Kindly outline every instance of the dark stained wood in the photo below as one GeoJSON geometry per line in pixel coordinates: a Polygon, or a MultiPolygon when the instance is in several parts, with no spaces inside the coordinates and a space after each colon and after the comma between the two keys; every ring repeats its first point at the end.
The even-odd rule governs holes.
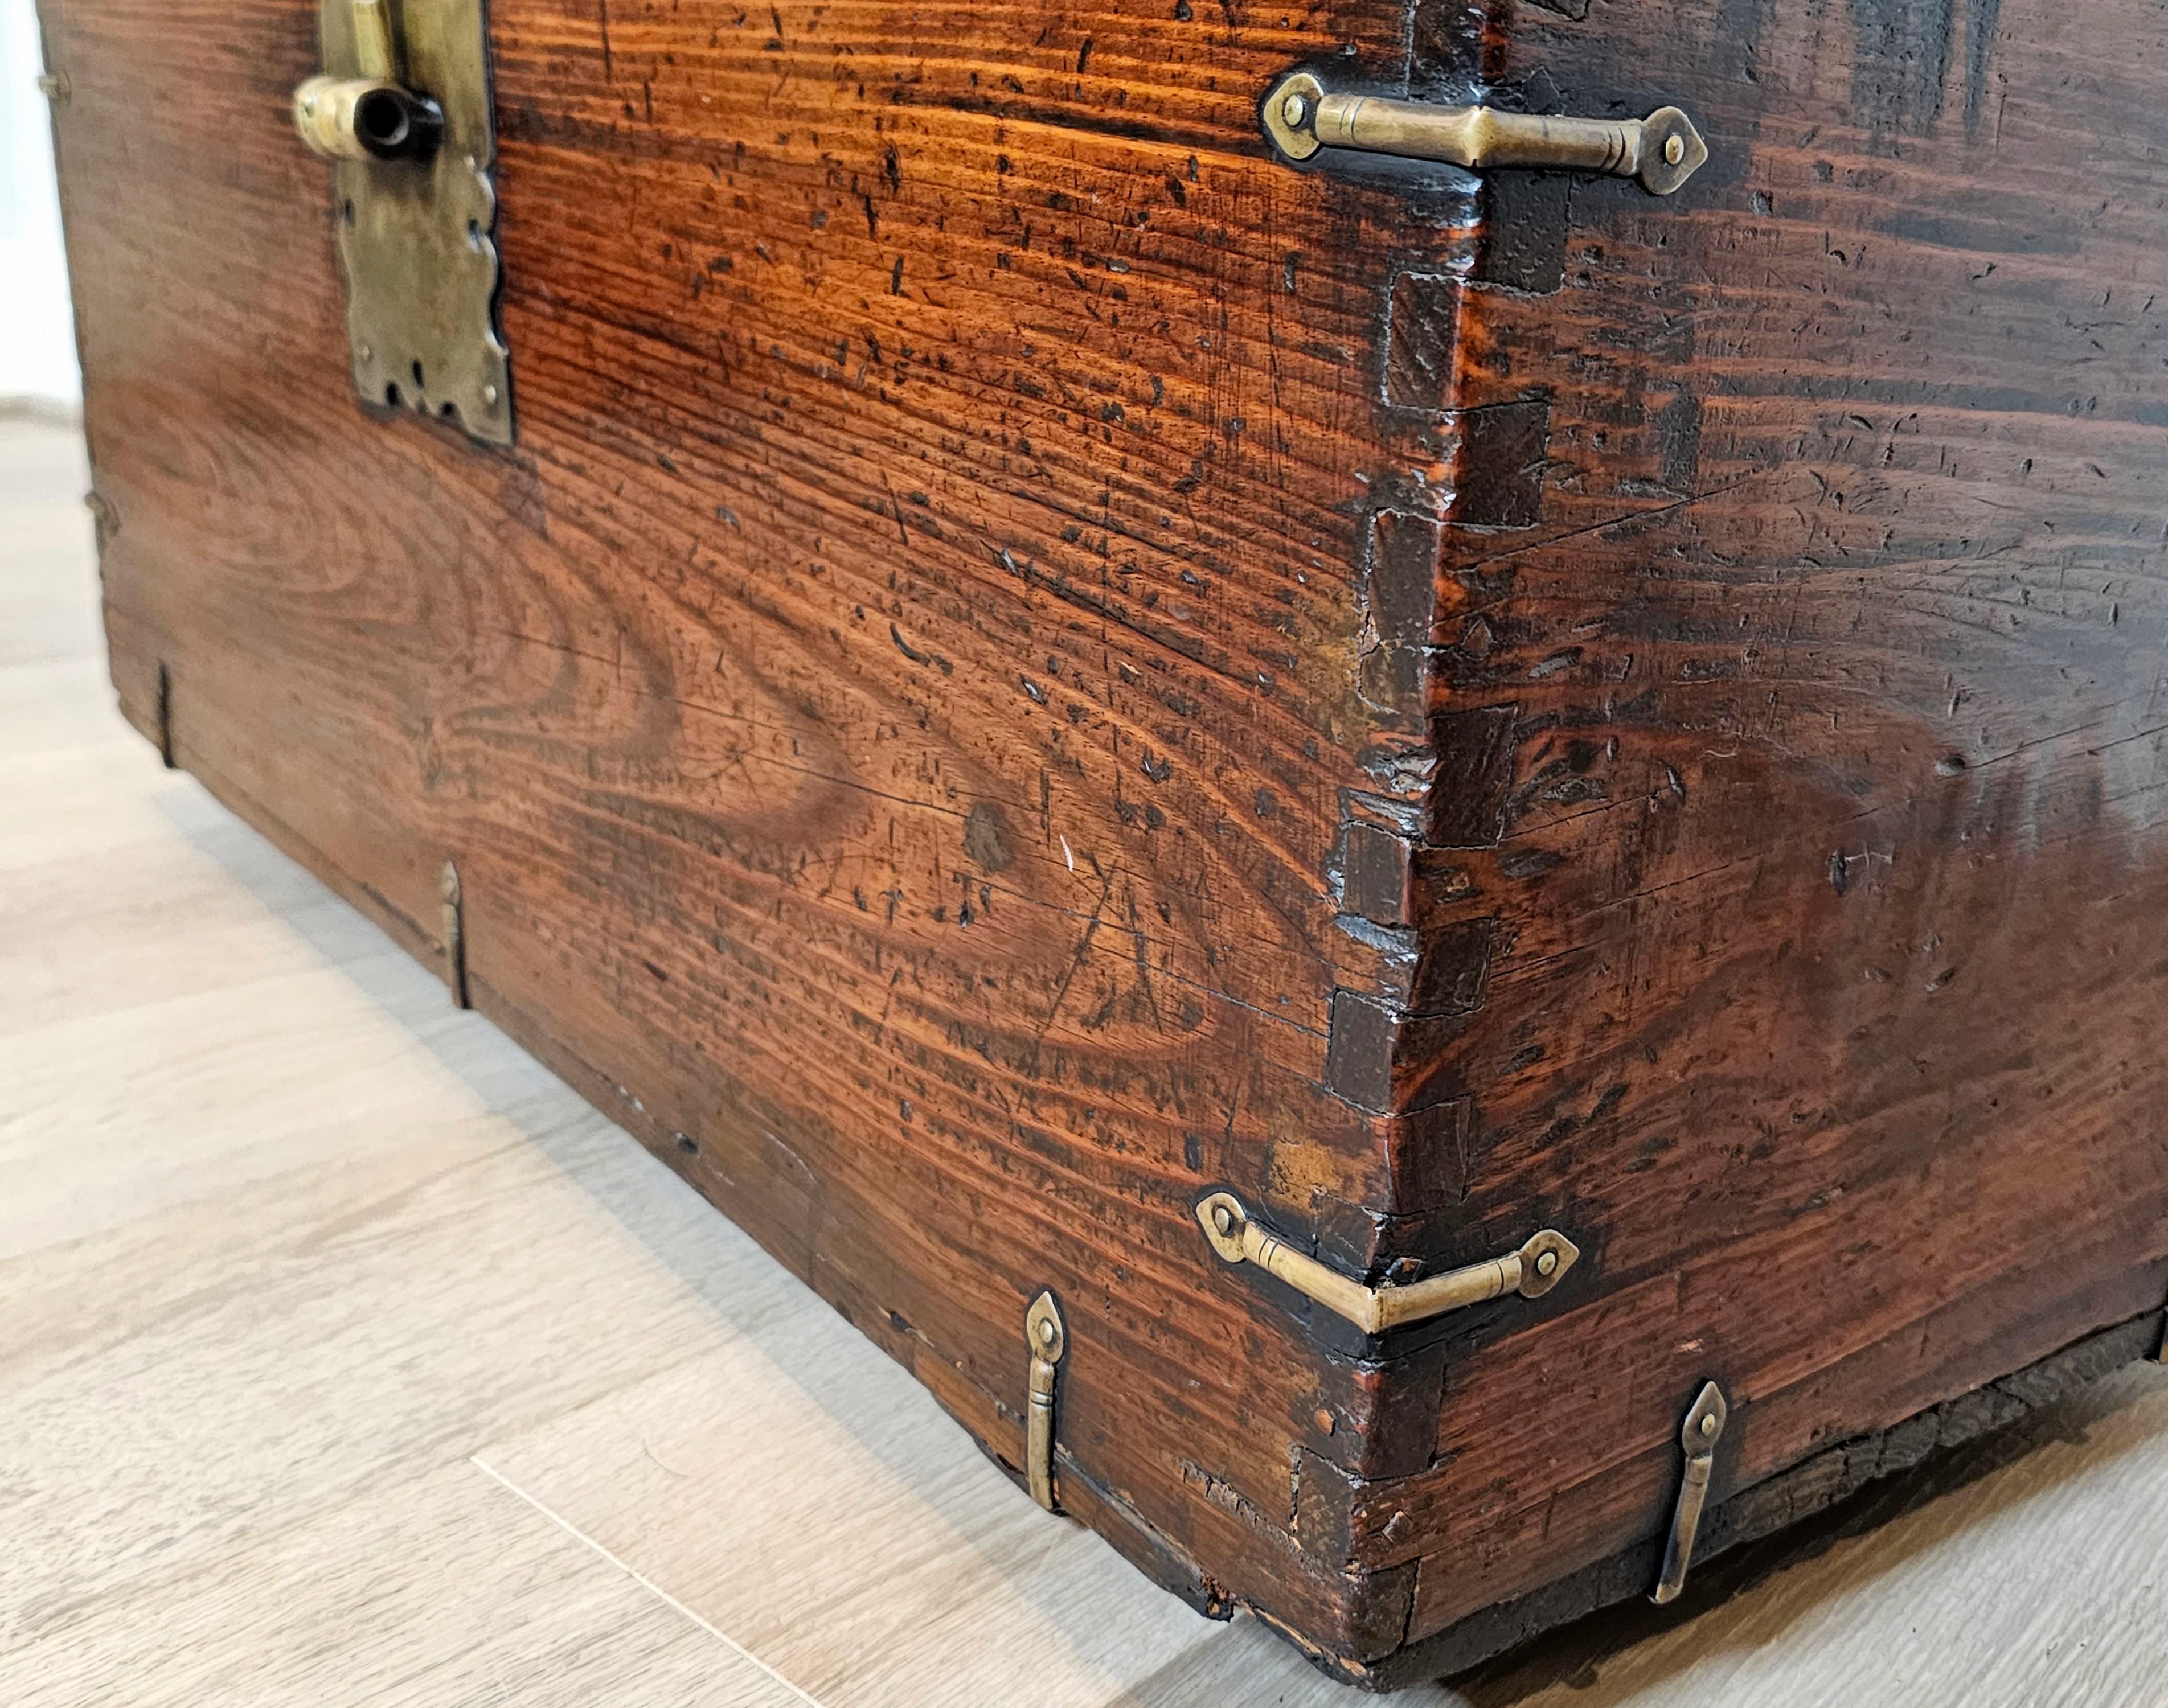
{"type": "Polygon", "coordinates": [[[306,0],[43,0],[81,326],[115,685],[138,727],[424,958],[438,957],[438,873],[459,861],[475,1003],[664,1157],[919,1376],[1007,1464],[1022,1455],[1023,1307],[1044,1286],[1064,1302],[1060,1479],[1069,1509],[1201,1607],[1254,1606],[1344,1677],[1379,1683],[1618,1593],[1669,1516],[1679,1417],[1712,1376],[1735,1407],[1717,1493],[1730,1500],[2158,1306],[2168,1284],[2168,1143],[2160,1130],[2164,771],[2168,415],[2157,8],[2096,0],[2080,32],[2044,0],[1452,5],[1362,0],[1262,11],[1142,0],[986,7],[501,0],[492,8],[506,294],[520,443],[507,454],[352,400],[326,173],[286,129],[286,93],[314,65],[306,0]],[[1381,87],[1593,113],[1683,104],[1710,138],[1711,164],[1667,201],[1617,182],[1269,157],[1254,109],[1278,72],[1336,54],[1381,87]],[[1478,1259],[1554,1224],[1588,1254],[1558,1292],[1368,1342],[1202,1244],[1189,1206],[1222,1183],[1352,1271],[1478,1259]]]}

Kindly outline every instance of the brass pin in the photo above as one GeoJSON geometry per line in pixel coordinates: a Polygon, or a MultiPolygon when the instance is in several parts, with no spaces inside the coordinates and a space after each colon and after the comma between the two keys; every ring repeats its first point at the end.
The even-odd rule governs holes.
{"type": "Polygon", "coordinates": [[[1050,1513],[1060,1511],[1054,1483],[1055,1411],[1058,1367],[1065,1353],[1065,1331],[1051,1292],[1042,1291],[1031,1303],[1026,1316],[1026,1340],[1029,1359],[1026,1452],[1027,1482],[1034,1500],[1050,1513]]]}
{"type": "Polygon", "coordinates": [[[463,1010],[470,1008],[464,915],[462,881],[455,862],[448,861],[444,867],[440,884],[446,978],[454,1006],[463,1010]]]}

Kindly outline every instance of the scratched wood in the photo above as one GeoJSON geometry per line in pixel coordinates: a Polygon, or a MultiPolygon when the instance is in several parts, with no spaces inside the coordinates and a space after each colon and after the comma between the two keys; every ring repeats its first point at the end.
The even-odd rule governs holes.
{"type": "Polygon", "coordinates": [[[1071,1508],[1200,1607],[1257,1609],[1346,1675],[1383,1680],[1453,1658],[1456,1623],[1649,1542],[1668,1512],[1678,1416],[1712,1375],[1734,1398],[1719,1492],[1739,1490],[2157,1307],[2168,1281],[2152,958],[2128,928],[2168,899],[2157,844],[2164,427],[2157,152],[2144,124],[2162,24],[2139,0],[2102,0],[2080,38],[2044,0],[1857,0],[1841,19],[1738,3],[1483,8],[1360,0],[1258,14],[1119,0],[1009,9],[501,3],[492,14],[516,452],[355,406],[323,170],[287,134],[282,103],[314,54],[306,0],[47,0],[116,686],[136,725],[424,959],[439,959],[438,872],[459,861],[476,1003],[814,1283],[1012,1467],[1021,1454],[1023,1305],[1051,1285],[1071,1321],[1060,1435],[1071,1508]],[[1256,135],[1255,100],[1278,70],[1331,55],[1375,86],[1598,113],[1679,102],[1711,137],[1711,165],[1669,201],[1623,183],[1274,162],[1256,135]],[[1469,1260],[1560,1225],[1589,1255],[1553,1297],[1369,1344],[1209,1257],[1188,1207],[1223,1183],[1344,1267],[1469,1260]]]}
{"type": "MultiPolygon", "coordinates": [[[[354,408],[319,167],[295,151],[276,104],[311,55],[309,8],[284,0],[194,16],[77,4],[49,16],[58,60],[82,68],[58,124],[72,203],[117,682],[138,724],[421,953],[436,953],[438,868],[460,860],[477,1002],[656,1147],[907,1362],[1012,1463],[1019,1457],[1023,1302],[1051,1284],[1074,1318],[1063,1411],[1072,1504],[1204,1605],[1267,1605],[1330,1645],[1363,1603],[1293,1539],[1290,1443],[1360,1470],[1381,1388],[1360,1362],[1319,1359],[1295,1323],[1212,1277],[1188,1206],[1201,1186],[1231,1180],[1296,1227],[1384,1193],[1390,1122],[1328,1085],[1335,993],[1396,988],[1399,946],[1342,928],[1329,873],[1352,800],[1414,792],[1424,725],[1413,674],[1364,685],[1367,491],[1405,459],[1364,364],[1378,307],[1374,216],[1402,225],[1401,200],[1254,167],[1243,83],[1117,7],[1050,46],[941,72],[989,97],[899,100],[881,59],[937,62],[891,10],[800,8],[688,35],[664,12],[497,11],[507,334],[518,351],[522,450],[508,459],[354,408]],[[1087,35],[1098,65],[1163,61],[1152,100],[1190,103],[1190,130],[1081,121],[1121,106],[1119,79],[1066,86],[1087,35]],[[182,162],[181,139],[212,123],[234,132],[219,162],[182,162]],[[133,162],[149,154],[181,173],[155,187],[133,162]],[[158,252],[157,293],[129,257],[158,252]]],[[[1350,27],[1305,13],[1210,36],[1257,75],[1350,27]]],[[[1464,242],[1465,194],[1441,195],[1413,246],[1443,256],[1464,242]]]]}

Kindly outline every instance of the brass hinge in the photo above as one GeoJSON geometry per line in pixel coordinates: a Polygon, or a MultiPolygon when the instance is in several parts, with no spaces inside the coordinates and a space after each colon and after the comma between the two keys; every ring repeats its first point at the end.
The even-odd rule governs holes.
{"type": "Polygon", "coordinates": [[[1682,1424],[1681,1441],[1685,1457],[1684,1470],[1660,1577],[1651,1599],[1658,1605],[1666,1605],[1682,1594],[1689,1568],[1713,1474],[1714,1450],[1728,1420],[1728,1404],[1719,1385],[1712,1380],[1705,1384],[1682,1424]]]}
{"type": "Polygon", "coordinates": [[[1708,147],[1686,114],[1673,107],[1661,107],[1643,119],[1599,119],[1518,114],[1485,106],[1433,104],[1348,92],[1329,92],[1316,74],[1299,71],[1282,79],[1265,98],[1262,116],[1266,134],[1289,158],[1304,162],[1328,147],[1455,164],[1473,169],[1529,167],[1577,170],[1637,178],[1650,193],[1664,196],[1677,190],[1708,158],[1708,147]]]}
{"type": "Polygon", "coordinates": [[[337,240],[348,279],[351,372],[356,392],[370,405],[405,407],[454,422],[476,441],[507,446],[513,440],[508,354],[496,323],[501,268],[495,240],[494,126],[482,0],[409,0],[393,14],[382,0],[320,0],[321,74],[294,92],[294,122],[304,143],[333,165],[337,240]]]}
{"type": "Polygon", "coordinates": [[[1409,1283],[1373,1286],[1347,1277],[1289,1245],[1258,1225],[1233,1193],[1219,1191],[1203,1198],[1195,1209],[1198,1222],[1215,1253],[1230,1265],[1248,1262],[1265,1270],[1296,1290],[1371,1334],[1512,1293],[1533,1299],[1552,1291],[1581,1255],[1578,1248],[1563,1234],[1548,1228],[1532,1236],[1520,1249],[1506,1255],[1409,1283]]]}
{"type": "Polygon", "coordinates": [[[1065,1353],[1065,1330],[1053,1295],[1043,1290],[1032,1302],[1026,1314],[1025,1335],[1029,1359],[1026,1453],[1027,1481],[1033,1498],[1049,1512],[1060,1512],[1053,1477],[1057,1368],[1065,1353]]]}

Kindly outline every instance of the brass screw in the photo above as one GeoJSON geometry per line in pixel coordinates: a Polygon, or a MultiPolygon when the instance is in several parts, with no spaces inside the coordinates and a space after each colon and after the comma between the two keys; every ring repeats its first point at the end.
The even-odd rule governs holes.
{"type": "Polygon", "coordinates": [[[1056,1334],[1055,1325],[1050,1318],[1042,1318],[1037,1324],[1038,1337],[1042,1344],[1051,1346],[1056,1334]]]}
{"type": "Polygon", "coordinates": [[[485,403],[493,406],[497,403],[500,395],[498,389],[492,384],[484,385],[482,395],[485,403]]]}
{"type": "Polygon", "coordinates": [[[1676,166],[1682,162],[1685,151],[1683,139],[1676,133],[1666,138],[1663,148],[1663,158],[1667,164],[1676,166]]]}
{"type": "Polygon", "coordinates": [[[1228,1207],[1224,1202],[1214,1205],[1211,1213],[1214,1226],[1221,1235],[1230,1233],[1233,1223],[1233,1217],[1228,1207]]]}
{"type": "Polygon", "coordinates": [[[1294,92],[1287,95],[1282,105],[1282,116],[1291,128],[1300,129],[1307,121],[1310,116],[1310,104],[1305,96],[1301,92],[1294,92]]]}
{"type": "Polygon", "coordinates": [[[1699,1420],[1698,1428],[1700,1433],[1706,1437],[1714,1435],[1717,1426],[1717,1420],[1714,1413],[1705,1413],[1699,1420]]]}
{"type": "Polygon", "coordinates": [[[1536,1271],[1540,1276],[1547,1277],[1555,1273],[1559,1264],[1558,1254],[1554,1251],[1546,1250],[1539,1254],[1535,1264],[1536,1271]]]}

